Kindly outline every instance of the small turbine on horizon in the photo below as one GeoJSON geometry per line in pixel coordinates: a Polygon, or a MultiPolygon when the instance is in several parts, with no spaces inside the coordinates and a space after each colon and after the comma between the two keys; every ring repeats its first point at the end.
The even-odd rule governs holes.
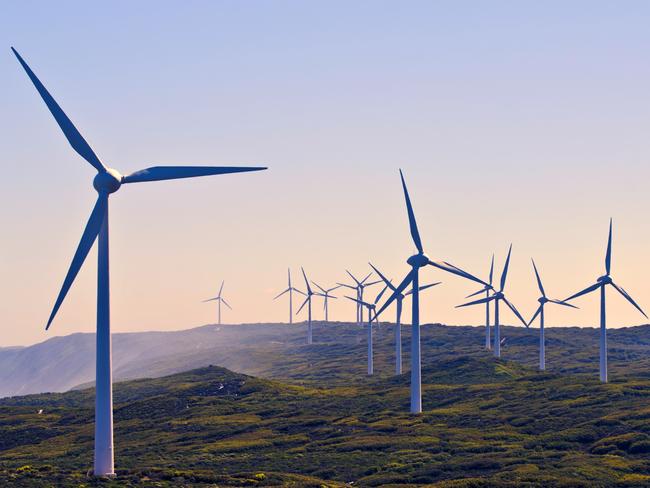
{"type": "Polygon", "coordinates": [[[324,298],[324,304],[325,322],[329,322],[328,313],[328,306],[329,302],[328,301],[330,298],[337,299],[337,297],[330,294],[330,292],[335,290],[341,287],[341,285],[336,286],[328,289],[325,289],[318,284],[312,280],[313,284],[323,292],[319,295],[324,298]]]}
{"type": "Polygon", "coordinates": [[[389,287],[385,286],[383,290],[378,295],[373,303],[370,303],[347,296],[345,297],[355,302],[359,305],[368,309],[367,338],[367,375],[374,375],[374,368],[373,335],[372,326],[373,320],[378,324],[378,318],[376,314],[373,318],[373,314],[376,308],[376,304],[380,299],[384,292],[389,287]]]}
{"type": "MultiPolygon", "coordinates": [[[[480,294],[485,293],[487,298],[489,298],[491,292],[494,292],[493,283],[494,259],[494,253],[491,262],[489,277],[489,282],[480,290],[465,297],[466,298],[470,298],[480,294]]],[[[491,347],[490,326],[490,301],[485,301],[486,309],[486,318],[485,341],[485,349],[490,351],[491,347]]]]}
{"type": "Polygon", "coordinates": [[[500,281],[500,287],[499,291],[487,297],[456,306],[457,308],[486,303],[493,301],[495,305],[494,346],[494,356],[500,359],[501,353],[501,348],[502,344],[500,330],[499,306],[499,302],[502,301],[506,304],[520,321],[527,327],[529,326],[512,303],[508,301],[503,292],[505,288],[511,254],[512,246],[511,244],[505,262],[500,281]]]}
{"type": "MultiPolygon", "coordinates": [[[[402,350],[401,327],[401,318],[403,301],[406,296],[411,295],[413,291],[412,288],[405,293],[401,293],[396,296],[396,312],[395,335],[395,357],[396,361],[395,366],[395,375],[402,375],[402,350]]],[[[385,285],[393,291],[396,291],[396,287],[373,265],[370,262],[369,264],[378,275],[384,281],[385,285]]],[[[441,284],[441,282],[437,282],[419,287],[419,291],[422,291],[428,288],[441,284]]]]}
{"type": "Polygon", "coordinates": [[[534,260],[531,258],[539,290],[540,290],[541,296],[538,300],[540,304],[538,308],[526,326],[530,326],[538,315],[540,316],[540,327],[539,350],[539,369],[544,372],[545,369],[545,350],[544,307],[546,303],[552,303],[573,308],[579,308],[559,300],[551,299],[547,298],[542,282],[535,264],[534,260]]]}
{"type": "Polygon", "coordinates": [[[358,325],[362,325],[364,321],[363,312],[363,306],[358,302],[363,301],[364,288],[377,284],[381,282],[381,280],[376,281],[367,283],[365,282],[372,276],[372,272],[367,275],[366,277],[361,280],[357,279],[349,270],[346,270],[346,273],[355,281],[355,286],[342,283],[337,283],[337,285],[351,289],[356,290],[357,296],[357,318],[356,320],[358,325]]]}
{"type": "Polygon", "coordinates": [[[274,301],[286,293],[289,293],[289,324],[293,324],[293,299],[292,295],[294,291],[304,296],[306,294],[296,288],[292,286],[290,269],[288,267],[288,288],[281,292],[281,293],[274,297],[274,301]]]}
{"type": "Polygon", "coordinates": [[[105,166],[31,69],[16,50],[12,47],[13,52],[24,69],[74,150],[97,171],[92,184],[99,195],[88,221],[48,320],[46,330],[50,327],[68,292],[94,243],[98,241],[96,362],[95,409],[94,474],[98,476],[114,476],[112,374],[112,354],[110,322],[109,249],[109,196],[119,190],[123,184],[146,182],[250,171],[256,171],[266,169],[261,167],[207,167],[157,166],[144,169],[126,176],[121,175],[117,170],[105,166]]]}
{"type": "Polygon", "coordinates": [[[218,303],[218,325],[222,325],[221,318],[221,305],[222,303],[230,309],[232,310],[232,308],[226,301],[222,296],[222,293],[225,281],[222,281],[222,283],[220,287],[218,295],[216,297],[205,300],[203,300],[203,304],[204,303],[212,301],[217,301],[218,303]]]}
{"type": "Polygon", "coordinates": [[[305,301],[302,304],[296,313],[297,316],[305,305],[308,304],[308,316],[307,339],[307,344],[312,344],[313,340],[312,319],[312,295],[321,296],[321,294],[313,292],[310,285],[304,270],[301,266],[301,268],[305,283],[307,292],[305,301]]]}
{"type": "Polygon", "coordinates": [[[414,213],[402,172],[400,169],[400,175],[407,211],[411,236],[418,253],[408,258],[407,263],[411,266],[411,270],[403,280],[396,288],[388,299],[377,312],[377,317],[411,284],[413,289],[412,314],[411,363],[411,401],[410,409],[411,413],[422,413],[421,380],[421,363],[419,309],[419,271],[422,267],[430,265],[448,272],[485,285],[482,280],[446,262],[433,262],[424,252],[414,213]]]}
{"type": "Polygon", "coordinates": [[[607,349],[606,326],[606,286],[610,285],[615,289],[642,314],[647,318],[647,316],[641,308],[625,290],[614,283],[610,275],[611,267],[612,235],[612,220],[610,217],[609,234],[605,260],[605,268],[606,274],[596,279],[596,283],[573,295],[564,300],[565,302],[600,289],[600,382],[608,382],[607,365],[607,349]]]}

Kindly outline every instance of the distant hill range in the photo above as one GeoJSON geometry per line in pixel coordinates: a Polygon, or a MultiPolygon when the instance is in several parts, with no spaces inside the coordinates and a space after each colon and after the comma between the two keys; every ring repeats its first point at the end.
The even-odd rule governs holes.
{"type": "MultiPolygon", "coordinates": [[[[241,373],[293,382],[320,379],[332,385],[355,373],[363,373],[365,366],[365,334],[363,329],[353,324],[318,322],[315,327],[313,347],[304,345],[306,325],[271,324],[209,325],[181,331],[159,332],[117,333],[113,335],[114,380],[121,380],[159,377],[210,365],[221,366],[241,373]]],[[[28,347],[0,348],[0,397],[46,392],[61,392],[92,384],[95,375],[94,334],[80,333],[51,339],[28,347]]],[[[598,374],[598,330],[593,328],[547,328],[547,365],[549,372],[598,374]]],[[[608,330],[610,377],[615,381],[618,376],[650,377],[650,325],[608,330]]],[[[487,354],[482,350],[484,327],[429,325],[422,326],[423,365],[436,361],[487,354]]],[[[537,365],[538,330],[504,326],[502,335],[505,339],[503,357],[533,368],[537,365]]],[[[383,324],[376,335],[375,369],[378,376],[391,376],[393,369],[393,325],[383,324]]],[[[403,326],[404,372],[408,371],[410,326],[403,326]]]]}

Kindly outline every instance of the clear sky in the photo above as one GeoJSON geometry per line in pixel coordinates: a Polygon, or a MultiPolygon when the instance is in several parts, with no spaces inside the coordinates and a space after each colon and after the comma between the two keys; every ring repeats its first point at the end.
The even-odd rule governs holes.
{"type": "MultiPolygon", "coordinates": [[[[112,319],[114,331],[182,329],[215,321],[216,307],[199,301],[214,295],[225,278],[225,295],[235,310],[223,312],[227,322],[287,321],[287,302],[271,298],[286,286],[286,267],[291,266],[297,283],[300,264],[323,287],[346,278],[344,270],[365,274],[369,259],[397,281],[408,271],[405,260],[413,251],[397,169],[404,168],[426,250],[433,259],[445,259],[485,278],[493,251],[500,271],[509,242],[515,244],[507,294],[528,318],[535,310],[538,296],[529,259],[535,257],[549,295],[562,299],[602,275],[608,219],[614,217],[613,277],[650,312],[648,183],[650,150],[650,3],[581,1],[401,2],[327,1],[49,2],[1,2],[0,7],[0,137],[3,174],[0,184],[0,222],[3,232],[0,260],[0,345],[25,344],[68,333],[95,330],[95,252],[91,253],[49,333],[43,328],[97,194],[91,186],[94,169],[73,152],[8,47],[15,45],[105,163],[125,173],[156,164],[269,165],[267,172],[127,186],[111,198],[112,319]]],[[[453,309],[475,287],[458,279],[427,268],[422,281],[443,280],[445,285],[423,293],[421,320],[455,324],[482,323],[483,308],[453,309]]],[[[579,312],[556,306],[547,310],[548,325],[595,325],[599,314],[596,294],[578,300],[579,312]]],[[[640,324],[646,320],[619,296],[609,293],[608,312],[610,327],[640,324]]],[[[340,297],[331,307],[332,319],[352,320],[355,306],[340,297]]],[[[505,323],[515,322],[507,311],[505,323]]]]}

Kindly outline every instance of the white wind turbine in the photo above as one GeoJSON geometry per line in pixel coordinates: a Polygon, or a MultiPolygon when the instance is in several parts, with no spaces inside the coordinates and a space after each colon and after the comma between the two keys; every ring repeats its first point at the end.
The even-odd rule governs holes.
{"type": "Polygon", "coordinates": [[[203,302],[217,301],[218,303],[218,325],[222,325],[221,318],[221,305],[222,303],[230,309],[232,310],[232,308],[226,301],[222,296],[222,293],[224,285],[224,281],[222,281],[222,283],[220,287],[218,295],[216,297],[205,300],[203,302]]]}
{"type": "Polygon", "coordinates": [[[538,308],[526,326],[530,326],[538,315],[540,316],[540,326],[539,349],[539,369],[544,372],[545,368],[545,328],[544,330],[545,322],[544,307],[546,303],[552,303],[573,308],[577,308],[577,307],[559,300],[556,300],[547,298],[543,285],[534,261],[535,260],[531,259],[536,279],[541,295],[538,301],[540,304],[538,308]]]}
{"type": "MultiPolygon", "coordinates": [[[[342,283],[337,283],[337,285],[351,289],[356,290],[357,298],[359,301],[363,301],[364,288],[380,283],[380,280],[372,282],[367,283],[367,281],[373,273],[369,273],[364,279],[360,280],[355,277],[349,270],[346,270],[349,276],[355,281],[355,286],[342,283]]],[[[359,303],[357,303],[357,317],[356,321],[358,325],[362,325],[364,321],[363,312],[363,306],[359,303]]]]}
{"type": "MultiPolygon", "coordinates": [[[[411,289],[405,293],[401,293],[395,297],[396,305],[395,341],[395,371],[396,375],[402,375],[402,349],[401,326],[401,318],[403,301],[405,297],[411,294],[413,290],[411,289]]],[[[370,263],[369,264],[377,274],[384,282],[386,286],[394,292],[396,289],[392,282],[385,277],[375,266],[370,263]]],[[[419,291],[422,291],[428,288],[441,284],[441,281],[419,287],[419,291]]]]}
{"type": "MultiPolygon", "coordinates": [[[[484,293],[486,294],[486,298],[489,298],[491,292],[495,292],[492,283],[493,283],[494,258],[494,253],[491,262],[490,270],[489,275],[489,281],[483,288],[478,291],[467,296],[466,298],[470,298],[477,295],[484,293]]],[[[491,347],[490,326],[490,301],[485,301],[486,309],[486,318],[485,341],[485,349],[490,351],[491,347]]]]}
{"type": "Polygon", "coordinates": [[[249,167],[170,167],[160,166],[152,167],[124,176],[114,169],[105,166],[34,73],[14,48],[11,49],[24,69],[74,150],[91,165],[96,169],[97,173],[93,181],[93,186],[98,193],[98,197],[48,320],[46,330],[50,326],[95,241],[98,239],[96,366],[95,436],[94,463],[94,474],[98,476],[112,476],[114,472],[112,394],[112,360],[110,324],[109,251],[109,195],[118,191],[123,184],[127,184],[230,173],[261,170],[267,168],[249,167]]]}
{"type": "Polygon", "coordinates": [[[322,294],[320,294],[324,299],[324,304],[325,322],[329,322],[328,310],[329,298],[336,299],[337,297],[329,293],[339,288],[340,288],[341,284],[336,286],[328,289],[325,289],[318,284],[312,280],[312,282],[315,286],[321,290],[322,294]]]}
{"type": "Polygon", "coordinates": [[[410,412],[415,413],[422,413],[421,388],[421,362],[419,312],[419,271],[422,267],[430,265],[448,272],[485,285],[483,281],[456,267],[446,262],[437,262],[431,261],[424,251],[407,188],[401,170],[399,171],[408,215],[411,237],[419,253],[408,258],[407,262],[412,269],[396,288],[381,308],[377,312],[377,316],[403,293],[406,288],[411,284],[413,289],[412,312],[411,366],[411,401],[410,412]]]}
{"type": "Polygon", "coordinates": [[[323,296],[319,293],[314,293],[309,284],[309,281],[306,276],[304,269],[301,267],[302,272],[305,282],[306,289],[307,291],[305,300],[300,307],[296,313],[297,315],[301,311],[305,304],[308,304],[308,317],[307,340],[307,344],[312,344],[313,340],[312,319],[312,296],[323,296]]]}
{"type": "Polygon", "coordinates": [[[303,292],[292,286],[290,269],[288,269],[288,288],[283,291],[274,298],[274,301],[286,293],[289,293],[289,324],[293,324],[293,299],[292,295],[294,291],[304,296],[305,295],[303,292]]]}
{"type": "Polygon", "coordinates": [[[641,313],[647,318],[647,315],[628,293],[621,287],[614,283],[610,275],[611,267],[612,235],[612,219],[610,219],[609,234],[605,260],[605,268],[606,274],[597,279],[596,283],[573,295],[564,300],[565,302],[599,289],[600,289],[600,378],[601,382],[608,382],[607,367],[607,349],[606,326],[606,286],[610,285],[616,290],[641,313]]]}
{"type": "Polygon", "coordinates": [[[494,356],[500,359],[501,353],[501,349],[502,343],[500,331],[499,302],[502,301],[506,304],[520,321],[526,326],[529,326],[512,303],[508,301],[503,292],[505,288],[511,254],[512,246],[511,244],[510,246],[501,277],[499,291],[485,298],[473,301],[457,306],[457,308],[479,304],[487,303],[494,300],[495,308],[495,317],[494,352],[494,356]]]}
{"type": "Polygon", "coordinates": [[[388,286],[385,286],[377,296],[374,302],[372,303],[367,302],[347,296],[345,297],[368,309],[367,338],[367,375],[374,375],[374,363],[373,340],[373,336],[372,325],[373,321],[378,324],[378,318],[376,314],[373,318],[373,314],[376,308],[376,305],[381,298],[388,286]]]}

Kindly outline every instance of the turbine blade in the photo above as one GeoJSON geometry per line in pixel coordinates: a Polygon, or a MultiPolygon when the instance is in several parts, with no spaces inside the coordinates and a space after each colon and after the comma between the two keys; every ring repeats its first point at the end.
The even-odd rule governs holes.
{"type": "Polygon", "coordinates": [[[310,288],[309,282],[307,278],[303,267],[301,267],[302,272],[305,282],[307,291],[307,295],[311,295],[312,293],[311,286],[310,288]]]}
{"type": "Polygon", "coordinates": [[[386,284],[377,296],[374,301],[374,304],[377,304],[385,292],[388,288],[388,284],[387,286],[386,284]]]}
{"type": "Polygon", "coordinates": [[[647,318],[648,318],[644,311],[641,308],[627,292],[621,287],[620,287],[613,282],[611,282],[611,285],[627,300],[641,313],[647,318]]]}
{"type": "Polygon", "coordinates": [[[295,314],[297,315],[303,308],[306,303],[310,300],[310,296],[307,296],[307,297],[299,308],[296,312],[295,314]]]}
{"type": "Polygon", "coordinates": [[[288,268],[288,287],[290,290],[292,286],[291,285],[291,277],[290,268],[288,268]]]}
{"type": "Polygon", "coordinates": [[[401,295],[404,290],[413,280],[413,276],[416,271],[412,269],[398,286],[387,300],[380,309],[376,312],[375,316],[378,317],[395,299],[401,295]]]}
{"type": "Polygon", "coordinates": [[[565,301],[555,300],[549,300],[549,302],[556,304],[565,306],[577,309],[580,307],[578,307],[568,303],[563,302],[565,301]]]}
{"type": "Polygon", "coordinates": [[[219,300],[219,297],[216,297],[208,299],[202,301],[202,303],[204,303],[212,301],[219,300]]]}
{"type": "Polygon", "coordinates": [[[131,183],[157,181],[204,176],[266,170],[266,167],[226,167],[188,166],[157,166],[144,169],[133,173],[122,178],[122,183],[131,183]]]}
{"type": "Polygon", "coordinates": [[[512,245],[511,243],[510,245],[507,257],[504,266],[501,277],[500,284],[500,291],[503,292],[506,282],[509,265],[511,255],[512,245]]]}
{"type": "Polygon", "coordinates": [[[322,287],[312,280],[312,284],[313,284],[318,288],[324,293],[327,294],[327,291],[322,287]]]}
{"type": "Polygon", "coordinates": [[[530,320],[527,324],[526,327],[530,327],[530,326],[537,317],[541,312],[543,305],[540,304],[536,311],[530,320]]]}
{"type": "Polygon", "coordinates": [[[488,292],[488,288],[483,288],[465,297],[466,298],[470,298],[486,292],[487,290],[488,292]]]}
{"type": "Polygon", "coordinates": [[[428,264],[448,272],[479,283],[487,286],[487,283],[480,279],[461,269],[454,265],[447,262],[436,262],[429,260],[428,264]]]}
{"type": "Polygon", "coordinates": [[[327,290],[325,291],[328,293],[337,289],[341,287],[341,285],[338,285],[334,287],[327,290]]]}
{"type": "Polygon", "coordinates": [[[346,284],[339,283],[337,282],[338,285],[342,287],[344,287],[355,290],[357,289],[357,287],[346,284]]]}
{"type": "Polygon", "coordinates": [[[532,258],[531,258],[536,278],[538,285],[538,287],[543,297],[547,297],[546,296],[540,277],[534,261],[532,258]]]}
{"type": "Polygon", "coordinates": [[[383,280],[379,280],[375,281],[364,284],[364,287],[366,287],[381,283],[382,283],[383,280]]]}
{"type": "Polygon", "coordinates": [[[419,287],[419,290],[422,291],[429,288],[436,286],[442,283],[443,282],[437,282],[429,284],[419,287]]]}
{"type": "Polygon", "coordinates": [[[504,297],[502,299],[522,323],[527,327],[528,327],[528,323],[524,320],[522,316],[513,304],[512,304],[504,297]]]}
{"type": "Polygon", "coordinates": [[[68,271],[47,323],[46,330],[49,328],[78,273],[99,233],[105,218],[108,201],[108,194],[100,194],[92,211],[83,233],[79,244],[75,253],[68,271]]]}
{"type": "Polygon", "coordinates": [[[493,254],[491,262],[491,265],[489,275],[489,285],[491,286],[493,282],[494,261],[494,254],[493,254]]]}
{"type": "Polygon", "coordinates": [[[358,285],[362,284],[356,278],[350,271],[346,269],[346,271],[351,278],[352,276],[352,278],[357,285],[358,285]]]}
{"type": "Polygon", "coordinates": [[[391,281],[386,278],[372,263],[368,263],[372,268],[390,289],[394,291],[396,288],[392,285],[391,281]]]}
{"type": "Polygon", "coordinates": [[[221,296],[225,281],[226,280],[222,280],[222,283],[219,290],[218,297],[220,297],[221,296]]]}
{"type": "Polygon", "coordinates": [[[495,295],[491,295],[493,296],[483,298],[469,302],[459,305],[458,305],[454,308],[459,308],[469,306],[486,303],[491,301],[495,299],[495,295]]]}
{"type": "Polygon", "coordinates": [[[305,293],[300,290],[296,288],[292,288],[292,290],[304,296],[308,296],[305,293]]]}
{"type": "Polygon", "coordinates": [[[346,295],[345,297],[352,301],[353,301],[359,304],[367,307],[371,307],[371,304],[365,302],[348,296],[346,295]]]}
{"type": "Polygon", "coordinates": [[[16,50],[12,47],[11,49],[24,69],[45,103],[72,147],[79,155],[93,166],[99,172],[107,171],[105,167],[73,124],[31,69],[16,50]]]}
{"type": "Polygon", "coordinates": [[[225,299],[221,298],[220,299],[228,308],[232,310],[232,307],[227,303],[225,299]]]}
{"type": "Polygon", "coordinates": [[[408,216],[411,235],[414,243],[419,252],[419,253],[423,253],[423,248],[418,229],[414,213],[408,191],[403,175],[401,168],[400,171],[400,176],[403,188],[404,195],[406,203],[408,216]]]}
{"type": "Polygon", "coordinates": [[[290,291],[290,288],[285,289],[283,292],[282,292],[276,296],[275,296],[273,300],[274,300],[280,297],[286,293],[290,291]]]}
{"type": "Polygon", "coordinates": [[[612,234],[612,219],[610,218],[608,241],[605,262],[606,270],[606,274],[610,276],[611,264],[611,256],[612,234]]]}
{"type": "MultiPolygon", "coordinates": [[[[364,284],[368,278],[372,275],[372,272],[370,272],[361,282],[361,284],[364,284]]],[[[367,284],[366,286],[368,286],[367,284]]]]}
{"type": "Polygon", "coordinates": [[[602,286],[600,282],[596,282],[598,283],[593,284],[579,292],[578,292],[563,300],[562,301],[562,302],[566,302],[573,299],[581,296],[591,292],[597,289],[601,286],[602,286]]]}

